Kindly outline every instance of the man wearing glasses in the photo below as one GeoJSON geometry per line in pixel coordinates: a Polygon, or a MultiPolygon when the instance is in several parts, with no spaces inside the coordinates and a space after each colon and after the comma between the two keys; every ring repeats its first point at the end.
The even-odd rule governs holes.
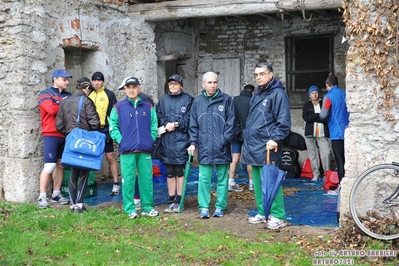
{"type": "Polygon", "coordinates": [[[271,207],[270,213],[269,217],[265,217],[262,201],[261,172],[266,159],[266,149],[270,149],[270,160],[276,163],[276,167],[280,164],[282,156],[282,141],[286,138],[290,131],[291,125],[291,117],[288,97],[284,87],[280,81],[274,78],[273,69],[272,65],[267,62],[263,62],[256,65],[254,75],[258,86],[255,88],[253,96],[250,102],[250,109],[246,124],[246,128],[244,132],[244,142],[242,156],[242,163],[252,165],[252,171],[256,205],[258,209],[258,214],[254,217],[248,219],[249,223],[255,224],[267,222],[267,228],[275,230],[286,226],[286,216],[284,207],[282,186],[281,185],[271,207]]]}

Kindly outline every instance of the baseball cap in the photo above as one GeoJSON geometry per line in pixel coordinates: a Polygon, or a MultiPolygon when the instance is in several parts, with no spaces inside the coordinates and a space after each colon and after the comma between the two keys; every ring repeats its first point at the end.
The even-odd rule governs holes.
{"type": "Polygon", "coordinates": [[[125,86],[130,84],[139,85],[140,85],[140,83],[138,79],[134,77],[128,77],[124,79],[118,88],[118,90],[122,90],[124,87],[125,86]]]}
{"type": "Polygon", "coordinates": [[[91,82],[87,77],[83,77],[79,79],[78,79],[76,83],[76,89],[82,89],[88,86],[92,86],[91,82]]]}
{"type": "Polygon", "coordinates": [[[54,71],[52,75],[52,79],[57,78],[55,77],[71,78],[73,77],[63,69],[58,69],[54,71]]]}
{"type": "Polygon", "coordinates": [[[104,81],[104,75],[100,72],[95,72],[94,74],[93,72],[92,79],[93,80],[99,80],[104,81]]]}
{"type": "Polygon", "coordinates": [[[172,75],[170,78],[169,76],[168,82],[172,80],[177,81],[175,82],[179,82],[183,87],[183,79],[180,75],[176,74],[172,75]]]}

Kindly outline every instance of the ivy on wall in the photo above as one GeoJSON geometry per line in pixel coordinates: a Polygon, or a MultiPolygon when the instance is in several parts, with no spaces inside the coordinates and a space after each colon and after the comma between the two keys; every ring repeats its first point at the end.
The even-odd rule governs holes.
{"type": "Polygon", "coordinates": [[[346,25],[346,39],[350,40],[351,46],[347,52],[347,64],[351,63],[362,68],[367,75],[372,75],[378,85],[372,89],[377,99],[376,108],[377,112],[381,112],[385,120],[389,121],[393,126],[395,123],[393,110],[399,107],[399,103],[394,91],[399,84],[399,75],[398,70],[399,66],[398,59],[398,5],[397,1],[381,0],[359,1],[347,0],[343,0],[343,20],[346,25]]]}

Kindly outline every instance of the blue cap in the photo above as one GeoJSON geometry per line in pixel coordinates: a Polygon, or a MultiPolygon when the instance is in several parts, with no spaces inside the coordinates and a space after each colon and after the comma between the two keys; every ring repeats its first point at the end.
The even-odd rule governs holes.
{"type": "Polygon", "coordinates": [[[319,88],[316,86],[311,86],[309,89],[309,95],[313,92],[315,91],[319,93],[319,88]]]}
{"type": "Polygon", "coordinates": [[[183,79],[180,75],[176,74],[172,75],[170,78],[169,76],[168,82],[172,80],[173,80],[180,83],[182,87],[183,85],[183,79]]]}
{"type": "Polygon", "coordinates": [[[72,78],[72,76],[63,69],[58,69],[54,71],[52,75],[52,79],[59,77],[68,78],[72,78]]]}

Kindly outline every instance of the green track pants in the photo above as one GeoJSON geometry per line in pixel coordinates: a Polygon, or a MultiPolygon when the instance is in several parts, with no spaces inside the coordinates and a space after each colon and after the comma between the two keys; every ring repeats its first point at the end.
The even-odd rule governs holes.
{"type": "Polygon", "coordinates": [[[122,178],[122,186],[123,206],[125,213],[129,214],[135,212],[134,195],[135,190],[136,174],[136,169],[139,177],[138,179],[138,183],[140,190],[140,195],[142,210],[148,212],[152,210],[154,202],[153,195],[153,182],[152,159],[150,154],[140,152],[138,153],[121,154],[120,159],[121,170],[122,178]]]}
{"type": "MultiPolygon", "coordinates": [[[[199,209],[205,208],[209,209],[210,202],[211,198],[210,192],[211,188],[211,182],[213,170],[213,165],[203,165],[199,164],[199,174],[198,195],[198,199],[199,209]]],[[[217,173],[216,203],[214,207],[223,210],[227,207],[228,191],[228,176],[230,164],[222,164],[220,165],[216,165],[217,173]]]]}
{"type": "MultiPolygon", "coordinates": [[[[255,201],[258,209],[259,215],[265,216],[264,215],[264,210],[262,200],[263,196],[261,184],[261,177],[262,167],[258,166],[252,166],[252,173],[253,181],[255,196],[255,201]]],[[[270,213],[272,216],[281,220],[285,220],[286,219],[286,215],[284,206],[283,191],[282,187],[281,185],[274,200],[271,207],[270,213]]]]}

